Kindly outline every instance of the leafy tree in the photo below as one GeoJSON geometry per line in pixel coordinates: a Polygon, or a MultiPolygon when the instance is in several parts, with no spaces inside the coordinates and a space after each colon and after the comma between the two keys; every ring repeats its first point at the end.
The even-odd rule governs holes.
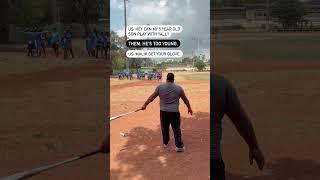
{"type": "Polygon", "coordinates": [[[165,63],[160,63],[156,65],[157,69],[165,70],[167,66],[166,67],[165,63]]]}
{"type": "Polygon", "coordinates": [[[199,70],[197,71],[201,71],[204,70],[204,69],[206,66],[205,62],[201,60],[200,59],[200,58],[196,56],[192,58],[194,59],[194,66],[195,67],[199,70]]]}
{"type": "Polygon", "coordinates": [[[137,69],[141,68],[143,63],[143,59],[141,58],[132,58],[131,60],[130,58],[129,64],[131,69],[137,69]]]}
{"type": "MultiPolygon", "coordinates": [[[[113,31],[110,32],[111,38],[111,44],[110,51],[111,49],[112,68],[115,70],[125,69],[126,67],[126,61],[127,59],[125,53],[126,55],[126,50],[125,41],[124,37],[120,37],[113,31]]],[[[138,69],[142,67],[143,66],[151,66],[153,63],[151,59],[149,58],[131,58],[130,57],[129,62],[130,69],[138,69]]]]}
{"type": "Polygon", "coordinates": [[[126,65],[125,58],[121,53],[117,52],[114,52],[111,54],[112,58],[112,69],[115,70],[120,70],[124,69],[126,65]]]}
{"type": "Polygon", "coordinates": [[[0,1],[0,25],[3,24],[8,24],[10,16],[8,16],[10,8],[9,1],[5,1],[4,0],[0,1]]]}
{"type": "Polygon", "coordinates": [[[34,25],[47,24],[49,20],[50,16],[49,15],[49,7],[48,0],[35,0],[31,1],[19,0],[12,1],[14,0],[8,0],[1,2],[1,18],[6,18],[5,20],[7,24],[16,24],[24,26],[30,26],[30,24],[34,25]]]}
{"type": "Polygon", "coordinates": [[[302,21],[304,16],[306,15],[306,11],[302,2],[298,0],[275,0],[271,7],[272,13],[272,17],[278,19],[284,29],[286,29],[292,26],[297,26],[298,22],[302,21]]]}
{"type": "Polygon", "coordinates": [[[73,0],[74,3],[76,8],[77,9],[80,16],[81,21],[84,27],[85,33],[87,35],[88,35],[90,31],[89,27],[89,23],[97,22],[99,18],[99,3],[98,1],[86,0],[73,0]]]}
{"type": "Polygon", "coordinates": [[[182,64],[186,65],[190,65],[193,64],[193,59],[189,57],[186,57],[182,59],[182,64]]]}

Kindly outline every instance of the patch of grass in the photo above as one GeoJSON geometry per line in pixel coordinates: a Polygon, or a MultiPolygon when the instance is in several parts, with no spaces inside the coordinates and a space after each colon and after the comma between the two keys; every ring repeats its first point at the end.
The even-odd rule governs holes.
{"type": "Polygon", "coordinates": [[[191,73],[193,74],[189,74],[181,75],[187,80],[210,80],[210,76],[209,73],[191,73]]]}
{"type": "Polygon", "coordinates": [[[215,42],[214,51],[215,56],[216,60],[220,62],[232,60],[245,60],[249,61],[254,60],[261,60],[284,61],[317,61],[320,57],[319,49],[320,39],[320,34],[288,34],[269,34],[265,35],[260,33],[260,36],[256,34],[253,35],[249,34],[239,34],[237,35],[232,35],[231,37],[227,37],[227,35],[224,35],[219,39],[215,42]]]}

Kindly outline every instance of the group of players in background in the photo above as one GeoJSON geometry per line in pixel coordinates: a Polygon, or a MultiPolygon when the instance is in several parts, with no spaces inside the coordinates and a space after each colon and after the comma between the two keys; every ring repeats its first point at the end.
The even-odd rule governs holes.
{"type": "MultiPolygon", "coordinates": [[[[138,70],[137,71],[137,79],[142,80],[146,80],[144,79],[151,80],[161,80],[162,78],[162,71],[157,71],[145,72],[138,70]]],[[[133,76],[133,72],[129,71],[122,71],[118,73],[118,79],[121,80],[125,79],[129,80],[133,80],[134,79],[133,76]]]]}
{"type": "Polygon", "coordinates": [[[162,78],[162,71],[152,71],[145,73],[147,72],[142,72],[138,71],[137,74],[137,78],[140,79],[155,80],[161,80],[162,78]]]}
{"type": "MultiPolygon", "coordinates": [[[[72,31],[70,25],[60,36],[60,34],[55,27],[52,31],[45,31],[40,28],[35,27],[35,28],[28,29],[24,30],[27,37],[27,56],[37,57],[46,56],[46,48],[52,48],[56,57],[59,57],[59,49],[61,48],[63,51],[63,58],[65,59],[69,58],[69,53],[72,58],[74,58],[74,53],[72,43],[72,31]]],[[[99,57],[99,52],[107,58],[108,52],[109,47],[110,49],[110,36],[108,32],[98,32],[95,28],[86,38],[85,43],[85,47],[87,51],[88,56],[91,56],[97,58],[99,57]]]]}

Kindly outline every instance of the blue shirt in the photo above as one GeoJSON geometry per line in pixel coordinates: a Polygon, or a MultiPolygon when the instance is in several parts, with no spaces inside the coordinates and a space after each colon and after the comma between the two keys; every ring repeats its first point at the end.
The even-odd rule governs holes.
{"type": "Polygon", "coordinates": [[[26,36],[28,42],[33,41],[35,40],[34,33],[32,32],[25,32],[26,36]]]}
{"type": "Polygon", "coordinates": [[[51,40],[52,43],[58,43],[60,38],[60,36],[58,32],[54,32],[52,35],[51,40]]]}
{"type": "Polygon", "coordinates": [[[97,37],[95,33],[94,32],[91,38],[91,46],[94,50],[96,48],[97,44],[97,37]]]}
{"type": "Polygon", "coordinates": [[[68,40],[65,36],[63,37],[62,38],[61,44],[63,49],[68,49],[69,48],[69,44],[68,40]]]}

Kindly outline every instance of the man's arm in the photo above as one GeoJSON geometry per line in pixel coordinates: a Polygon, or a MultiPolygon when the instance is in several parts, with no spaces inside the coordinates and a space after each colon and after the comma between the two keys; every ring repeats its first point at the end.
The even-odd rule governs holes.
{"type": "Polygon", "coordinates": [[[264,158],[263,154],[260,150],[256,137],[254,129],[252,124],[249,118],[243,108],[241,104],[234,88],[230,85],[227,91],[227,110],[226,114],[231,120],[235,126],[240,135],[242,136],[248,145],[249,149],[249,156],[251,165],[253,163],[253,159],[255,159],[260,169],[263,169],[265,161],[264,158]]]}
{"type": "Polygon", "coordinates": [[[159,94],[158,87],[152,95],[151,93],[151,95],[144,104],[141,109],[144,110],[145,110],[149,103],[150,104],[159,94]]]}
{"type": "Polygon", "coordinates": [[[105,129],[106,134],[105,135],[102,141],[102,143],[101,143],[99,148],[101,153],[109,153],[110,151],[110,141],[109,137],[110,137],[107,129],[105,129]]]}
{"type": "Polygon", "coordinates": [[[188,109],[188,114],[189,112],[192,116],[193,113],[190,103],[184,92],[184,90],[182,90],[181,97],[181,98],[187,107],[188,109]]]}

